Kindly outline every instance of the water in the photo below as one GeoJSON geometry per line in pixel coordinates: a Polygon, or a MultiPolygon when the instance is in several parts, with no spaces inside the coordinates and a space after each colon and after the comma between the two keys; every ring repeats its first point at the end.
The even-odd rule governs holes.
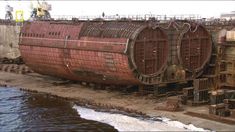
{"type": "Polygon", "coordinates": [[[71,103],[62,99],[54,98],[54,97],[43,94],[25,92],[14,88],[4,88],[0,87],[0,132],[13,131],[71,131],[117,131],[113,127],[107,124],[95,121],[87,120],[80,117],[75,109],[73,109],[71,103]]]}
{"type": "Polygon", "coordinates": [[[193,124],[184,124],[178,121],[175,121],[168,118],[162,117],[157,117],[157,122],[156,120],[148,119],[144,119],[136,118],[120,114],[119,114],[104,112],[95,111],[95,110],[78,106],[74,105],[73,108],[76,109],[81,116],[81,117],[86,119],[93,120],[109,124],[115,127],[117,130],[122,131],[169,131],[209,131],[202,128],[195,127],[193,124]]]}
{"type": "Polygon", "coordinates": [[[184,124],[180,122],[171,120],[163,117],[159,117],[157,121],[146,119],[145,120],[124,115],[120,114],[111,113],[105,112],[99,112],[92,109],[86,108],[80,106],[74,105],[70,102],[63,99],[57,98],[44,94],[24,92],[19,90],[15,88],[4,88],[0,87],[0,132],[11,131],[96,131],[162,131],[160,130],[168,131],[206,131],[202,128],[198,128],[191,124],[184,124]]]}

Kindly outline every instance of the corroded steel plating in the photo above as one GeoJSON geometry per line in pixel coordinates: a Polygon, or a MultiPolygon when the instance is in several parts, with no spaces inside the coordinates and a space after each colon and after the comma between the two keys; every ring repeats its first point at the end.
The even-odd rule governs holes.
{"type": "Polygon", "coordinates": [[[160,74],[166,66],[168,53],[168,44],[167,37],[161,28],[154,28],[144,23],[120,22],[107,22],[103,21],[99,22],[75,22],[37,21],[32,22],[26,22],[21,30],[20,45],[21,54],[26,64],[35,71],[44,74],[57,76],[73,80],[85,81],[109,84],[122,84],[126,85],[135,84],[156,84],[160,82],[160,74]]]}
{"type": "Polygon", "coordinates": [[[190,27],[187,31],[182,33],[179,40],[179,55],[180,61],[182,65],[186,70],[187,72],[196,73],[201,72],[205,66],[208,63],[212,53],[212,42],[211,37],[209,33],[203,26],[199,25],[190,25],[193,27],[190,27]]]}
{"type": "Polygon", "coordinates": [[[164,32],[166,32],[168,38],[169,48],[168,47],[169,52],[167,62],[167,67],[164,71],[162,75],[162,83],[176,83],[176,82],[192,80],[200,76],[207,67],[211,57],[212,53],[212,43],[211,36],[207,30],[201,25],[197,23],[188,21],[187,20],[181,21],[177,20],[179,21],[170,21],[166,23],[161,24],[157,24],[157,26],[162,28],[164,32]]]}

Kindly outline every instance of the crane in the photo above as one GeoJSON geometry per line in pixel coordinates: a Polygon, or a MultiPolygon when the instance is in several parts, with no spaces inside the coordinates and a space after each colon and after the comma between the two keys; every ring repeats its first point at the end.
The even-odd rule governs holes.
{"type": "Polygon", "coordinates": [[[5,7],[6,14],[5,15],[5,19],[8,20],[13,20],[13,15],[12,14],[13,10],[13,6],[12,8],[8,3],[5,7]]]}
{"type": "Polygon", "coordinates": [[[51,16],[49,12],[51,9],[51,5],[44,1],[41,3],[40,4],[39,0],[37,0],[37,6],[35,7],[34,8],[32,2],[31,5],[32,5],[31,8],[32,10],[31,15],[30,17],[35,19],[38,20],[46,20],[51,19],[51,16]]]}

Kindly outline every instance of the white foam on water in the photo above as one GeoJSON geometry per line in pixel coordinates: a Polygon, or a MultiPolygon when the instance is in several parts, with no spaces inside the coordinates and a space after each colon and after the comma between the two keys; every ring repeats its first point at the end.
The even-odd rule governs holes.
{"type": "Polygon", "coordinates": [[[178,121],[174,121],[169,119],[169,118],[162,117],[157,119],[163,120],[162,121],[170,126],[181,128],[183,128],[187,130],[196,131],[209,131],[202,128],[195,127],[193,124],[189,124],[187,125],[182,123],[178,121]]]}
{"type": "Polygon", "coordinates": [[[108,124],[112,126],[119,131],[191,131],[208,131],[202,128],[198,128],[191,124],[187,125],[184,124],[178,121],[174,121],[164,117],[158,119],[162,120],[162,122],[158,121],[149,120],[145,120],[132,117],[120,114],[116,114],[105,112],[99,112],[92,109],[82,107],[75,105],[72,107],[77,110],[81,117],[82,118],[90,120],[92,120],[108,124]]]}

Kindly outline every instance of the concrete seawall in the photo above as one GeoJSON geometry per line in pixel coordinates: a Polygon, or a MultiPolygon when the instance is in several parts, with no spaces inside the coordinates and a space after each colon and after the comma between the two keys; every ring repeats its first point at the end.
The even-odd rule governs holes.
{"type": "Polygon", "coordinates": [[[19,45],[18,46],[19,41],[20,27],[21,26],[9,25],[0,25],[0,58],[2,58],[6,57],[10,59],[12,59],[16,58],[20,56],[19,45]]]}

